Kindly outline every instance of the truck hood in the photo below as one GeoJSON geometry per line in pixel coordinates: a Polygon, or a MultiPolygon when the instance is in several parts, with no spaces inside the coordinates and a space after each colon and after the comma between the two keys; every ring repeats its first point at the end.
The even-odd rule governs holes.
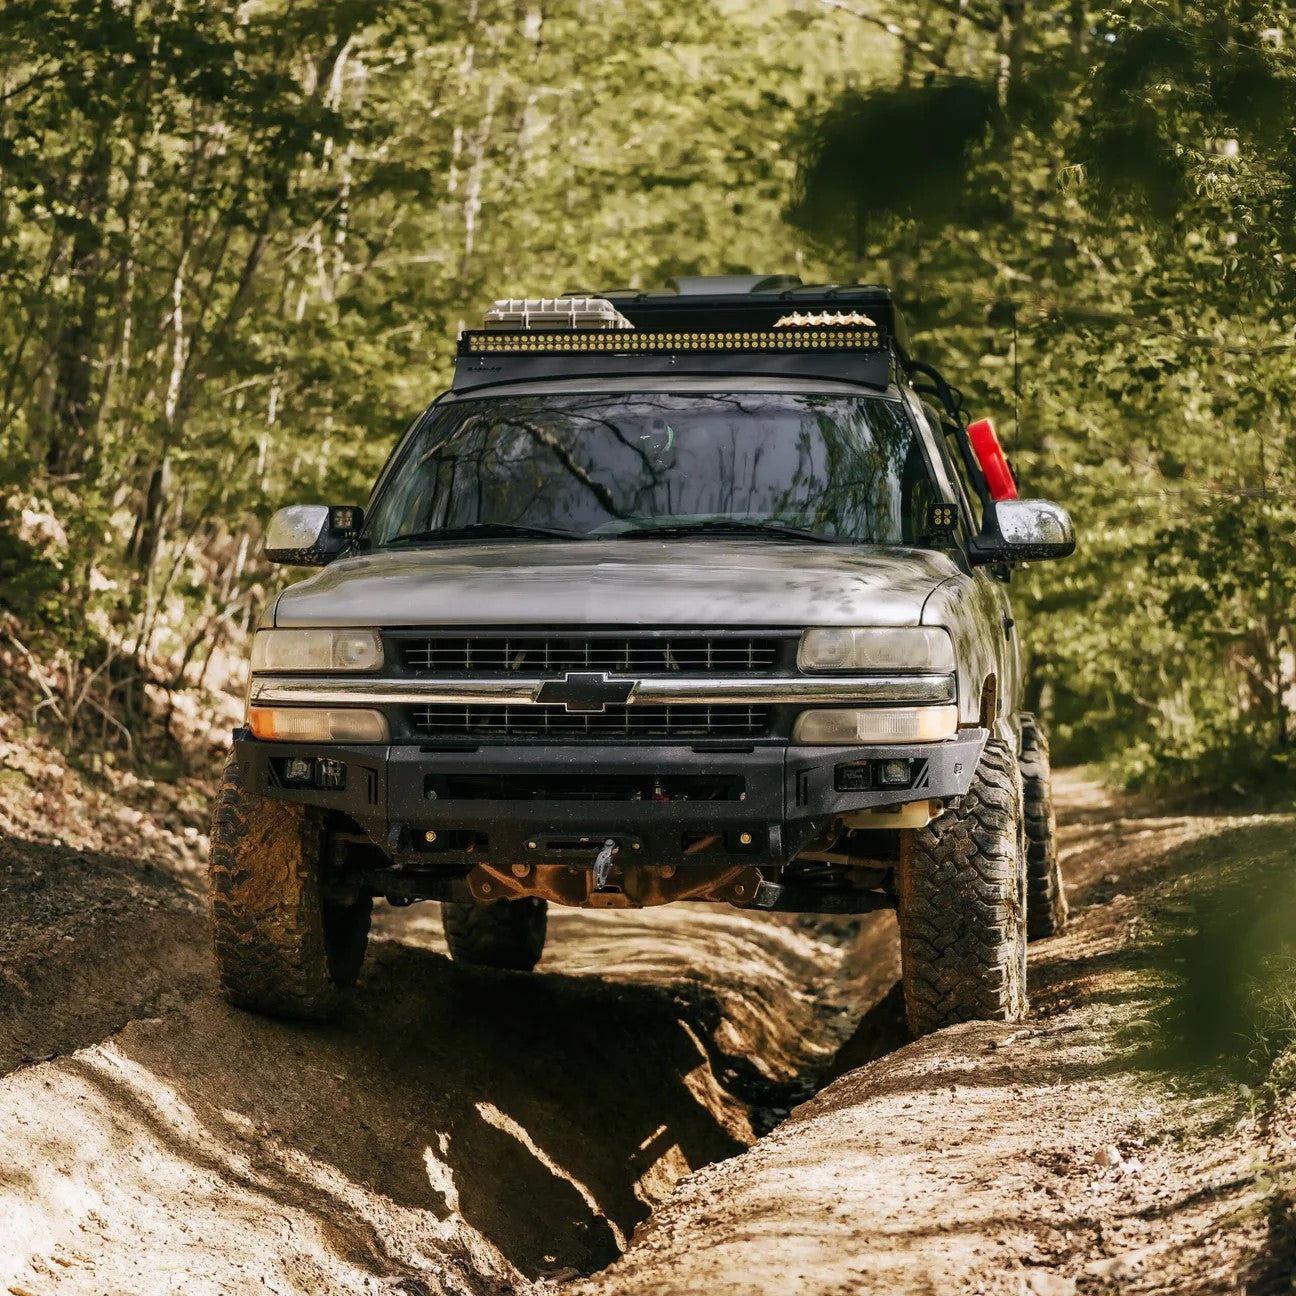
{"type": "Polygon", "coordinates": [[[376,552],[338,560],[317,575],[284,591],[273,610],[273,624],[282,627],[345,625],[386,626],[762,626],[795,627],[814,624],[914,625],[920,621],[924,603],[934,587],[958,572],[944,554],[913,548],[688,539],[447,545],[376,552]]]}

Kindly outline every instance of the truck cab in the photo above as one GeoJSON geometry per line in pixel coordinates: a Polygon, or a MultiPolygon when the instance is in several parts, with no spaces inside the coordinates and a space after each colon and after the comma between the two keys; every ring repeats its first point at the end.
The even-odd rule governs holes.
{"type": "Polygon", "coordinates": [[[464,961],[529,971],[542,955],[548,904],[614,909],[693,901],[771,912],[899,912],[909,1019],[917,1033],[971,1017],[1017,1018],[1025,1009],[1025,940],[1059,930],[1066,910],[1053,840],[1045,736],[1021,707],[1020,650],[1006,582],[1013,563],[1065,556],[1075,545],[1070,520],[1058,505],[994,492],[948,383],[910,355],[903,321],[887,289],[730,278],[664,292],[503,301],[460,339],[454,382],[401,437],[366,506],[295,505],[274,516],[265,541],[270,559],[322,569],[278,595],[253,643],[248,708],[218,795],[212,841],[213,908],[222,984],[233,1001],[260,1011],[318,1017],[338,1008],[361,968],[372,902],[440,901],[451,953],[464,961]]]}

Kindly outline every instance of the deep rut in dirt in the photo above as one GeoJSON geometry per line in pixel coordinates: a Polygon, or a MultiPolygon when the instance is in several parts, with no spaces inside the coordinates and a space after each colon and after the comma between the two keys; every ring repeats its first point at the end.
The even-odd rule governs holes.
{"type": "MultiPolygon", "coordinates": [[[[895,984],[899,963],[893,919],[762,919],[703,906],[614,914],[555,911],[541,970],[531,976],[455,967],[445,956],[435,906],[382,911],[355,1010],[333,1027],[289,1026],[236,1012],[215,997],[202,906],[199,849],[141,860],[0,836],[0,1044],[9,1074],[0,1081],[0,1287],[13,1295],[240,1291],[495,1294],[543,1291],[590,1274],[589,1293],[931,1291],[1037,1292],[1029,1265],[1080,1277],[1161,1229],[1161,1197],[1198,1170],[1167,1152],[1156,1181],[1093,1168],[1094,1147],[1114,1143],[1155,1163],[1141,1131],[1182,1118],[1129,1086],[1111,1052],[1112,1014],[1138,1001],[1136,928],[1146,897],[1174,884],[1177,852],[1221,829],[1208,818],[1129,817],[1095,786],[1064,779],[1064,847],[1078,919],[1070,934],[1035,948],[1030,1025],[957,1027],[909,1047],[895,984]],[[820,1078],[836,1083],[783,1119],[820,1078]]],[[[1236,1177],[1225,1149],[1211,1173],[1236,1177]]],[[[1152,1283],[1131,1291],[1198,1290],[1152,1283]]]]}
{"type": "Polygon", "coordinates": [[[880,974],[872,962],[851,974],[855,944],[888,920],[754,920],[736,912],[684,907],[622,915],[554,913],[548,955],[534,976],[458,968],[444,956],[435,906],[383,911],[355,1010],[333,1027],[288,1026],[231,1010],[215,997],[194,863],[145,873],[136,861],[6,839],[6,976],[0,989],[6,1067],[19,1067],[0,1083],[0,1272],[11,1293],[134,1291],[224,1292],[263,1282],[268,1291],[515,1292],[603,1269],[682,1176],[740,1152],[802,1098],[857,1019],[859,997],[880,974]]]}
{"type": "MultiPolygon", "coordinates": [[[[887,996],[868,1014],[831,1069],[842,1074],[752,1149],[689,1177],[643,1227],[624,1256],[591,1280],[573,1285],[572,1296],[969,1296],[1277,1296],[1291,1291],[1296,1255],[1291,1224],[1296,1174],[1296,1093],[1270,1085],[1266,1098],[1172,1059],[1179,1035],[1162,1014],[1189,946],[1167,939],[1168,924],[1192,934],[1212,913],[1209,887],[1223,869],[1251,889],[1290,879],[1295,816],[1220,817],[1170,814],[1119,798],[1070,774],[1059,781],[1062,858],[1074,911],[1069,931],[1031,947],[1031,1014],[1023,1024],[968,1023],[901,1046],[898,996],[887,996]]],[[[1231,966],[1215,964],[1215,977],[1229,978],[1231,966]]]]}

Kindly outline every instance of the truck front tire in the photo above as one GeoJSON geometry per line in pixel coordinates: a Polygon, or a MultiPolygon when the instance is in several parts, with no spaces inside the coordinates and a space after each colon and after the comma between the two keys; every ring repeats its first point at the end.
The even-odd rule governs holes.
{"type": "Polygon", "coordinates": [[[917,1037],[948,1025],[971,1020],[1018,1021],[1026,1011],[1026,903],[1022,785],[1017,760],[1006,743],[992,738],[986,745],[967,795],[925,828],[902,834],[901,861],[897,875],[904,997],[910,1028],[917,1037]]]}
{"type": "Polygon", "coordinates": [[[227,763],[213,813],[210,859],[210,888],[216,958],[222,993],[234,1005],[276,1017],[317,1020],[332,1016],[342,1007],[363,963],[368,940],[372,900],[365,895],[346,905],[325,900],[320,887],[323,816],[316,809],[270,800],[247,789],[234,759],[227,763]]]}
{"type": "Polygon", "coordinates": [[[527,899],[483,903],[472,901],[441,902],[443,927],[454,962],[509,970],[532,971],[539,961],[544,948],[547,925],[547,901],[540,899],[527,899]]]}
{"type": "Polygon", "coordinates": [[[1068,908],[1057,852],[1056,827],[1051,786],[1051,766],[1047,733],[1035,716],[1022,715],[1022,754],[1020,759],[1024,791],[1028,905],[1027,909],[1028,939],[1035,940],[1060,934],[1067,924],[1068,908]]]}

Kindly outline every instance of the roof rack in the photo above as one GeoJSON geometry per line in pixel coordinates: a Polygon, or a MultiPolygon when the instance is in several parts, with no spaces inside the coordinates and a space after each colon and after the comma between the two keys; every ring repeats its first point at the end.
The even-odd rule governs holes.
{"type": "Polygon", "coordinates": [[[616,376],[657,373],[728,374],[735,373],[821,377],[884,388],[890,382],[894,347],[901,350],[908,338],[888,289],[879,286],[803,285],[793,276],[725,276],[718,279],[684,279],[667,292],[618,292],[496,302],[482,330],[465,330],[459,341],[454,387],[458,391],[501,383],[565,377],[616,376]]]}

